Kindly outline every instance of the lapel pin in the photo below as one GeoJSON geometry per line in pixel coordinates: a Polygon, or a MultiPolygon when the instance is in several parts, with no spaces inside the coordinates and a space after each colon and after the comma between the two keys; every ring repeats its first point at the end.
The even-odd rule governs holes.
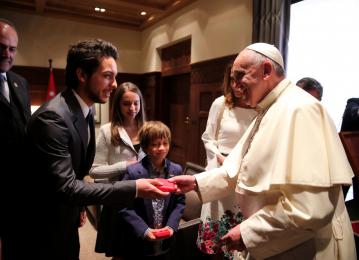
{"type": "Polygon", "coordinates": [[[13,82],[13,85],[16,87],[18,87],[18,84],[15,82],[13,82]]]}

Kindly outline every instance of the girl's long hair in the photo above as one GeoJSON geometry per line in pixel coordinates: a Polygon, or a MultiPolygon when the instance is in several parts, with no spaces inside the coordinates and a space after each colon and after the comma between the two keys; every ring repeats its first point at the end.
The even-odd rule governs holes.
{"type": "Polygon", "coordinates": [[[143,124],[146,120],[146,118],[144,106],[145,106],[143,97],[141,92],[139,88],[134,84],[130,82],[124,82],[117,87],[115,91],[111,107],[111,143],[115,146],[119,146],[121,141],[119,133],[118,128],[123,126],[124,120],[119,104],[124,94],[129,91],[135,93],[139,96],[140,100],[140,110],[135,119],[136,119],[139,130],[143,124]]]}

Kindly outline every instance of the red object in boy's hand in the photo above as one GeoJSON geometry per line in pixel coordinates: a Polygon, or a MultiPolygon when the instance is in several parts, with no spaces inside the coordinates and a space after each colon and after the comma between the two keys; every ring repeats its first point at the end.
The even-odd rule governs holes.
{"type": "Polygon", "coordinates": [[[169,181],[166,179],[161,178],[157,178],[155,179],[161,183],[159,186],[155,186],[162,191],[167,192],[174,192],[176,191],[176,187],[175,183],[173,183],[169,181]]]}
{"type": "Polygon", "coordinates": [[[157,238],[165,238],[170,237],[170,231],[167,229],[161,229],[159,230],[155,230],[152,232],[155,236],[157,238]]]}

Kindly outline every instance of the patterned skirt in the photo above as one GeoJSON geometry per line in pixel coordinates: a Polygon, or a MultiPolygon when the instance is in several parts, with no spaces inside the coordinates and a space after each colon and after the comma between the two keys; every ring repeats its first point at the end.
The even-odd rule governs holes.
{"type": "Polygon", "coordinates": [[[197,241],[197,245],[200,250],[205,253],[209,254],[213,254],[224,253],[224,256],[228,259],[234,259],[234,252],[227,249],[225,245],[221,245],[220,238],[226,234],[229,230],[242,222],[243,218],[238,203],[236,203],[235,194],[230,195],[220,200],[207,203],[203,204],[201,214],[201,218],[202,222],[199,227],[197,241]]]}

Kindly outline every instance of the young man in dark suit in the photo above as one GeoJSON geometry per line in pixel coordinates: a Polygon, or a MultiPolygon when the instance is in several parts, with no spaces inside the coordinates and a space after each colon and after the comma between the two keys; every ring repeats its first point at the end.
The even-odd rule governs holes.
{"type": "Polygon", "coordinates": [[[117,71],[116,59],[118,55],[117,50],[111,43],[100,40],[89,40],[80,42],[70,47],[67,57],[66,76],[66,83],[67,89],[39,108],[28,122],[27,133],[34,174],[29,179],[31,186],[30,194],[36,196],[32,198],[35,208],[32,212],[31,224],[34,228],[30,232],[34,246],[29,251],[28,256],[34,259],[71,260],[79,260],[79,245],[78,230],[82,206],[94,204],[114,204],[126,206],[130,205],[136,197],[160,198],[168,195],[167,191],[163,193],[152,184],[160,184],[153,180],[142,180],[117,182],[109,184],[95,183],[85,183],[82,178],[87,174],[93,162],[95,152],[94,127],[91,108],[94,103],[106,103],[113,89],[117,87],[116,79],[117,71]]]}
{"type": "Polygon", "coordinates": [[[19,243],[19,232],[22,233],[20,226],[23,217],[16,196],[9,198],[9,193],[6,193],[10,184],[15,190],[21,190],[21,180],[20,175],[24,170],[26,154],[25,151],[25,127],[27,122],[30,117],[30,104],[28,92],[28,83],[24,78],[11,71],[17,51],[18,37],[15,27],[11,22],[0,18],[0,137],[0,160],[1,170],[0,193],[0,238],[4,259],[15,259],[20,246],[19,243]]]}

